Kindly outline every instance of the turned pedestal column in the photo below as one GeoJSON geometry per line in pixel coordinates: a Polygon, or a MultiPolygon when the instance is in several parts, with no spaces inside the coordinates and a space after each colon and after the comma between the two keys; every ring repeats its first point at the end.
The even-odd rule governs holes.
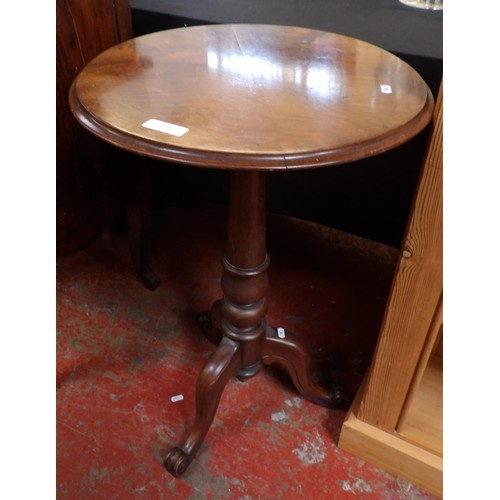
{"type": "Polygon", "coordinates": [[[257,171],[236,171],[232,173],[226,251],[223,261],[224,268],[221,285],[224,294],[222,299],[215,302],[210,315],[210,338],[221,342],[200,373],[196,388],[196,409],[195,420],[191,432],[183,444],[171,450],[165,460],[165,468],[177,478],[184,473],[204,439],[212,423],[224,388],[230,378],[235,376],[244,381],[258,373],[263,364],[279,363],[287,369],[300,393],[309,400],[321,405],[346,409],[352,399],[347,389],[338,386],[329,392],[316,385],[311,378],[309,353],[303,344],[288,332],[278,335],[276,330],[266,325],[267,300],[266,295],[269,284],[267,271],[270,262],[266,247],[265,172],[257,171]]]}

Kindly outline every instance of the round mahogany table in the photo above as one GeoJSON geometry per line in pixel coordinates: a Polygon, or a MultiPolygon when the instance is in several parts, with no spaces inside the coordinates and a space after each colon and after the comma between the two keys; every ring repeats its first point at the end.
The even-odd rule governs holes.
{"type": "Polygon", "coordinates": [[[311,380],[309,354],[303,343],[289,332],[266,325],[269,256],[266,251],[265,174],[271,170],[309,169],[349,162],[377,154],[400,145],[420,132],[430,121],[434,103],[431,92],[420,76],[407,64],[380,48],[352,38],[298,27],[236,24],[201,26],[163,31],[132,39],[103,52],[88,64],[73,82],[69,97],[73,112],[80,123],[103,140],[132,152],[159,159],[200,167],[227,169],[231,171],[228,230],[221,285],[223,295],[200,320],[209,338],[220,341],[217,348],[200,373],[196,389],[196,417],[191,431],[185,442],[171,450],[165,460],[166,469],[177,478],[184,473],[204,439],[214,418],[222,392],[228,380],[234,376],[244,380],[258,373],[264,363],[279,363],[287,369],[299,392],[310,401],[329,407],[344,407],[349,404],[349,394],[341,387],[325,390],[311,380]]]}

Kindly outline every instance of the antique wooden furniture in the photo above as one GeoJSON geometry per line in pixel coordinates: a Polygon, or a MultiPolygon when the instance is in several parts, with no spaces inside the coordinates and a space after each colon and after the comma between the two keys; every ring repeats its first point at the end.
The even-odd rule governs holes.
{"type": "Polygon", "coordinates": [[[266,325],[269,256],[266,251],[266,172],[294,169],[310,169],[347,162],[379,153],[403,143],[421,131],[430,122],[434,101],[428,87],[412,68],[388,52],[356,39],[303,28],[262,25],[213,25],[169,30],[139,37],[106,51],[85,67],[71,87],[70,102],[76,117],[87,129],[108,142],[139,154],[199,167],[227,169],[231,172],[227,241],[221,285],[224,297],[212,306],[212,328],[223,333],[220,345],[201,371],[196,388],[196,418],[191,432],[183,444],[171,450],[165,461],[166,469],[177,477],[183,474],[199,448],[212,422],[223,390],[229,378],[235,376],[244,380],[258,373],[263,364],[279,363],[287,369],[300,393],[309,400],[330,407],[348,405],[350,396],[340,387],[324,389],[311,380],[309,355],[303,343],[289,333],[266,325]]]}
{"type": "Polygon", "coordinates": [[[127,210],[130,248],[134,267],[147,288],[155,288],[160,281],[151,271],[147,261],[146,240],[148,225],[149,200],[147,170],[141,165],[135,165],[137,157],[125,154],[95,138],[80,126],[71,113],[68,101],[69,88],[76,75],[90,60],[104,50],[133,36],[129,0],[57,0],[56,8],[57,36],[56,40],[57,96],[57,127],[57,255],[66,255],[82,248],[94,240],[109,225],[120,210],[127,210]],[[115,168],[120,164],[120,172],[115,168]]]}
{"type": "Polygon", "coordinates": [[[437,495],[442,495],[443,452],[442,437],[443,388],[442,327],[442,295],[443,289],[442,266],[442,87],[435,106],[432,130],[406,234],[373,361],[363,388],[359,392],[343,426],[339,443],[340,447],[420,486],[437,495]]]}

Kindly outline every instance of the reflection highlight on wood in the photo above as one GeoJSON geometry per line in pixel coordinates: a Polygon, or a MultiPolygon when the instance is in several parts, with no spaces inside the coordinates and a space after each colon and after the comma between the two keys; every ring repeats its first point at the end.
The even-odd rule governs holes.
{"type": "Polygon", "coordinates": [[[73,110],[85,126],[113,144],[153,157],[213,168],[281,169],[317,167],[361,159],[402,144],[422,130],[428,122],[433,108],[433,97],[425,83],[411,67],[393,55],[377,47],[352,38],[325,32],[295,27],[248,25],[216,25],[175,29],[151,34],[128,41],[94,59],[78,77],[71,92],[73,110]],[[179,137],[142,127],[150,118],[188,128],[189,132],[179,137]],[[381,91],[383,85],[391,86],[390,95],[381,91]]]}

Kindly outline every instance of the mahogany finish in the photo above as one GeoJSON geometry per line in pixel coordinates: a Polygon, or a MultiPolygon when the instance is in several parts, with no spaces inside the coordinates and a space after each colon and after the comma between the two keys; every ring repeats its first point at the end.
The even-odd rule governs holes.
{"type": "Polygon", "coordinates": [[[288,332],[281,335],[266,324],[269,256],[266,251],[265,173],[270,170],[304,169],[349,162],[382,152],[405,142],[423,129],[432,117],[433,99],[428,87],[412,68],[388,52],[352,38],[302,28],[258,25],[215,25],[176,29],[135,38],[104,52],[87,65],[72,85],[69,98],[75,115],[85,127],[106,141],[139,154],[190,165],[231,170],[231,188],[226,251],[223,261],[222,298],[213,305],[211,314],[202,314],[200,322],[212,340],[221,343],[200,373],[196,390],[196,418],[191,432],[183,444],[171,450],[165,461],[166,469],[177,477],[183,474],[199,448],[213,420],[223,389],[231,376],[244,380],[258,373],[263,364],[278,363],[285,367],[302,395],[313,402],[330,407],[347,407],[351,396],[341,387],[327,390],[317,386],[311,379],[309,355],[305,346],[288,332]],[[152,118],[189,129],[180,136],[143,127],[143,123],[152,118]]]}

